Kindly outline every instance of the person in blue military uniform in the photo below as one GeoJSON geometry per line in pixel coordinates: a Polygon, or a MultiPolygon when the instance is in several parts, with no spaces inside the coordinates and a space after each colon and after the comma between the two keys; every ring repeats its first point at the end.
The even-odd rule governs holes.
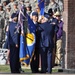
{"type": "Polygon", "coordinates": [[[38,13],[37,12],[33,12],[32,15],[32,20],[33,22],[36,26],[36,41],[34,54],[32,58],[32,60],[30,64],[32,72],[33,73],[38,73],[39,71],[39,41],[38,41],[40,34],[39,36],[38,30],[37,30],[39,25],[38,20],[38,13]]]}
{"type": "Polygon", "coordinates": [[[9,25],[9,28],[7,36],[8,42],[8,47],[10,51],[10,57],[9,55],[10,61],[10,65],[11,73],[20,73],[20,69],[19,71],[20,67],[19,56],[19,39],[20,37],[18,32],[16,32],[17,23],[17,19],[18,17],[16,16],[19,16],[15,13],[13,13],[11,17],[12,19],[12,20],[9,25]]]}
{"type": "Polygon", "coordinates": [[[53,24],[54,26],[58,24],[58,21],[55,17],[54,19],[54,14],[51,8],[48,10],[49,17],[50,15],[49,22],[53,24]]]}
{"type": "Polygon", "coordinates": [[[47,15],[46,13],[44,17],[42,20],[42,24],[38,25],[41,27],[39,27],[39,31],[41,34],[40,42],[40,46],[41,60],[41,73],[47,73],[45,72],[52,73],[52,55],[54,44],[53,38],[54,34],[55,31],[56,33],[58,29],[56,25],[56,27],[53,26],[53,23],[52,25],[49,21],[48,23],[49,17],[48,13],[47,15]]]}
{"type": "MultiPolygon", "coordinates": [[[[58,21],[54,16],[54,14],[51,8],[48,10],[48,14],[50,15],[49,22],[50,23],[53,25],[54,28],[57,24],[58,27],[58,21]]],[[[56,53],[56,34],[54,32],[54,39],[53,37],[54,42],[54,46],[52,59],[52,67],[56,66],[55,65],[55,61],[56,53]]]]}

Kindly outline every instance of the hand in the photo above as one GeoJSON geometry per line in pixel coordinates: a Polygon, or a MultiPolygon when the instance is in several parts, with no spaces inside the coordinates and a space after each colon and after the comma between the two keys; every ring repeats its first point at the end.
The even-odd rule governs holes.
{"type": "Polygon", "coordinates": [[[36,56],[34,56],[34,60],[36,60],[36,56]]]}
{"type": "Polygon", "coordinates": [[[17,49],[18,47],[18,45],[16,44],[17,49]]]}

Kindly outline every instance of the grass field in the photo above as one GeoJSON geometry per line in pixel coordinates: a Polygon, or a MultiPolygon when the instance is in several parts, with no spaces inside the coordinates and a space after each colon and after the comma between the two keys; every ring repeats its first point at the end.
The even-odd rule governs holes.
{"type": "Polygon", "coordinates": [[[3,72],[10,72],[10,68],[9,65],[0,65],[0,70],[1,74],[3,72]]]}
{"type": "MultiPolygon", "coordinates": [[[[10,69],[9,65],[0,65],[0,73],[10,73],[10,69]]],[[[22,67],[23,70],[28,73],[31,73],[31,69],[30,68],[26,68],[22,67]]],[[[52,72],[58,72],[58,69],[53,69],[52,72]]]]}
{"type": "MultiPolygon", "coordinates": [[[[10,66],[8,65],[0,65],[0,73],[10,73],[10,66]]],[[[25,68],[22,69],[26,72],[29,72],[30,74],[31,70],[29,69],[25,69],[27,68],[23,69],[25,68]]]]}

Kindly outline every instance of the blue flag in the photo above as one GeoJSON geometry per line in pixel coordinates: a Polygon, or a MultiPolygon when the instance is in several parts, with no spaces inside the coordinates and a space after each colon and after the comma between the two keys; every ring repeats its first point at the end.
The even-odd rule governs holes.
{"type": "Polygon", "coordinates": [[[24,63],[26,66],[29,65],[30,61],[31,62],[33,54],[34,54],[34,49],[35,51],[34,47],[35,49],[35,42],[36,38],[35,35],[36,27],[33,22],[30,18],[28,15],[27,19],[28,17],[28,24],[29,30],[30,32],[26,34],[26,47],[25,45],[26,49],[27,53],[26,51],[27,55],[28,57],[29,55],[29,58],[25,60],[24,59],[24,63]]]}
{"type": "Polygon", "coordinates": [[[38,5],[40,9],[40,15],[44,15],[44,0],[38,0],[38,5]]]}
{"type": "Polygon", "coordinates": [[[18,18],[18,24],[21,28],[20,42],[20,53],[19,54],[20,60],[24,65],[25,63],[25,66],[29,65],[30,62],[34,52],[35,42],[35,35],[36,27],[33,22],[27,14],[26,16],[22,10],[24,9],[22,7],[19,13],[19,18],[18,16],[19,20],[18,18]],[[25,24],[24,21],[27,21],[27,24],[26,22],[27,26],[27,28],[25,28],[26,25],[23,24],[25,24]],[[25,32],[25,29],[29,30],[27,31],[29,32],[25,32]]]}

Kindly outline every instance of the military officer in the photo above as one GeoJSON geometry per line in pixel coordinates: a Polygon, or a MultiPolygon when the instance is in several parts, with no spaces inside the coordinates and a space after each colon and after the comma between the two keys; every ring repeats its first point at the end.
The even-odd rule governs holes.
{"type": "Polygon", "coordinates": [[[1,3],[0,5],[0,46],[1,44],[1,43],[4,38],[4,33],[3,29],[5,24],[5,13],[3,9],[3,5],[1,3]]]}
{"type": "MultiPolygon", "coordinates": [[[[0,22],[2,23],[2,28],[4,26],[4,22],[2,22],[1,21],[2,19],[4,21],[5,17],[5,13],[3,9],[3,5],[1,3],[0,6],[0,22]]],[[[1,25],[1,24],[0,23],[0,25],[1,25]]]]}
{"type": "Polygon", "coordinates": [[[11,18],[11,7],[7,5],[6,8],[5,19],[5,26],[8,25],[10,24],[8,23],[10,18],[11,18]]]}
{"type": "Polygon", "coordinates": [[[63,11],[63,7],[64,9],[63,5],[64,7],[63,0],[58,0],[58,4],[60,9],[61,14],[63,11]]]}
{"type": "Polygon", "coordinates": [[[24,4],[25,2],[25,0],[20,0],[18,1],[24,4]]]}
{"type": "MultiPolygon", "coordinates": [[[[4,28],[5,32],[5,44],[6,44],[7,33],[9,25],[9,20],[11,17],[11,10],[10,6],[7,5],[6,7],[5,20],[5,24],[4,28]]],[[[4,46],[5,46],[6,45],[4,45],[4,46]]]]}
{"type": "Polygon", "coordinates": [[[12,9],[13,9],[13,5],[15,1],[16,0],[10,0],[10,3],[8,4],[11,8],[12,9]]]}
{"type": "Polygon", "coordinates": [[[53,38],[54,34],[55,30],[56,32],[56,27],[53,27],[53,24],[52,24],[48,22],[49,18],[49,15],[46,14],[42,20],[42,24],[38,25],[40,26],[39,30],[41,34],[40,42],[40,46],[41,60],[41,71],[42,73],[46,73],[46,70],[48,73],[52,73],[52,55],[54,44],[53,38]]]}
{"type": "Polygon", "coordinates": [[[30,16],[30,15],[32,11],[32,7],[31,7],[30,3],[28,3],[24,6],[26,6],[26,11],[29,16],[30,16]]]}
{"type": "Polygon", "coordinates": [[[3,0],[2,5],[3,3],[3,8],[5,11],[5,9],[7,5],[7,0],[3,0]]]}
{"type": "Polygon", "coordinates": [[[28,5],[31,5],[29,1],[30,0],[25,0],[24,4],[27,8],[28,5]]]}
{"type": "Polygon", "coordinates": [[[12,14],[17,12],[18,10],[18,3],[14,2],[13,5],[13,9],[11,10],[12,12],[12,14]]]}
{"type": "MultiPolygon", "coordinates": [[[[50,15],[49,22],[50,24],[51,22],[54,28],[57,24],[58,26],[58,21],[54,16],[54,14],[51,8],[50,10],[49,8],[48,13],[50,15]]],[[[53,52],[52,63],[54,65],[52,65],[54,68],[55,60],[56,48],[56,33],[54,36],[54,40],[53,38],[54,42],[54,48],[53,52]]]]}
{"type": "Polygon", "coordinates": [[[29,0],[25,0],[25,4],[26,4],[31,2],[29,0]]]}
{"type": "Polygon", "coordinates": [[[38,0],[32,0],[34,1],[30,0],[30,3],[32,7],[32,11],[34,11],[36,9],[37,1],[38,0]]]}
{"type": "Polygon", "coordinates": [[[20,73],[20,69],[19,71],[20,67],[19,56],[19,34],[20,33],[16,32],[17,21],[17,17],[16,13],[13,13],[11,17],[12,18],[12,22],[10,22],[9,27],[8,34],[7,35],[8,43],[8,47],[10,51],[10,58],[9,56],[10,60],[10,65],[11,73],[20,73]]]}
{"type": "Polygon", "coordinates": [[[60,11],[60,9],[58,3],[55,2],[55,0],[50,0],[50,2],[48,6],[48,11],[51,7],[52,9],[53,12],[60,11]]]}
{"type": "Polygon", "coordinates": [[[36,41],[34,54],[30,65],[31,67],[32,73],[38,73],[39,71],[39,40],[38,42],[39,37],[38,30],[37,29],[39,25],[38,20],[38,13],[37,12],[33,12],[32,14],[32,18],[33,22],[36,26],[36,41]]]}
{"type": "Polygon", "coordinates": [[[45,0],[45,11],[47,14],[48,10],[49,0],[45,0]]]}

